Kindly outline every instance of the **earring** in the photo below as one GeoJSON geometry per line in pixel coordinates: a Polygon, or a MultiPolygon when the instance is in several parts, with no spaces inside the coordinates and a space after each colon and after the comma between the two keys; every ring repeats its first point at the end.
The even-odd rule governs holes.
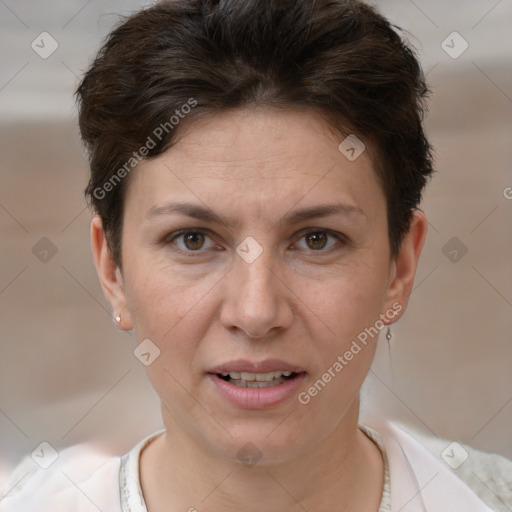
{"type": "Polygon", "coordinates": [[[390,340],[392,339],[392,335],[390,327],[388,325],[385,336],[388,348],[388,354],[389,366],[391,378],[391,382],[395,381],[394,380],[394,376],[392,359],[391,354],[391,347],[390,340]]]}
{"type": "Polygon", "coordinates": [[[117,313],[115,317],[115,321],[118,325],[120,323],[121,319],[120,313],[117,313]]]}

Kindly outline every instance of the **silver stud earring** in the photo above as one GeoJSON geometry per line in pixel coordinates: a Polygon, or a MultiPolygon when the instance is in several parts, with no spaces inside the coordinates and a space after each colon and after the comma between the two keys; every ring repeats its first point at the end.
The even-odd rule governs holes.
{"type": "Polygon", "coordinates": [[[120,323],[121,319],[120,313],[117,313],[115,317],[115,321],[118,325],[120,323]]]}

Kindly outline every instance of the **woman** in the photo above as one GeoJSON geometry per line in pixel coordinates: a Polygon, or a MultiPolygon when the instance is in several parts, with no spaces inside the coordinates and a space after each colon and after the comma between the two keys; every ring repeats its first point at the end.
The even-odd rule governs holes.
{"type": "Polygon", "coordinates": [[[427,89],[416,57],[394,28],[374,9],[358,1],[180,0],[160,3],[131,17],[111,34],[78,88],[81,134],[90,153],[91,178],[86,192],[94,212],[91,235],[95,266],[118,328],[134,331],[139,343],[136,352],[161,400],[165,431],[150,436],[121,458],[103,461],[71,447],[50,470],[36,472],[1,502],[6,510],[202,511],[252,510],[457,511],[511,510],[512,502],[512,463],[456,444],[427,450],[429,442],[385,421],[371,428],[359,424],[359,391],[371,365],[379,332],[400,318],[407,306],[426,233],[427,220],[419,208],[423,188],[433,169],[430,151],[421,123],[427,89]]]}

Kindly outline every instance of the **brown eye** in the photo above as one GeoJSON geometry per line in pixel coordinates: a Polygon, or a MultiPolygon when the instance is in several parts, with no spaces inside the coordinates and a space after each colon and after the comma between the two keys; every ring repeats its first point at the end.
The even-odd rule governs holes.
{"type": "Polygon", "coordinates": [[[346,236],[341,233],[323,229],[312,229],[309,231],[304,233],[299,240],[294,246],[295,249],[299,249],[304,251],[315,252],[319,255],[326,254],[335,250],[338,249],[340,250],[347,246],[348,242],[346,236]]]}
{"type": "Polygon", "coordinates": [[[327,233],[323,232],[313,232],[306,235],[305,238],[308,248],[314,250],[318,250],[322,249],[326,246],[328,238],[327,233]]]}
{"type": "Polygon", "coordinates": [[[191,256],[193,252],[198,254],[197,255],[203,254],[208,251],[218,248],[208,234],[198,229],[188,229],[172,233],[164,239],[164,244],[182,253],[186,253],[191,256]]]}
{"type": "Polygon", "coordinates": [[[182,235],[184,244],[187,249],[193,251],[201,249],[204,244],[205,238],[205,234],[198,232],[189,232],[189,233],[182,235]]]}

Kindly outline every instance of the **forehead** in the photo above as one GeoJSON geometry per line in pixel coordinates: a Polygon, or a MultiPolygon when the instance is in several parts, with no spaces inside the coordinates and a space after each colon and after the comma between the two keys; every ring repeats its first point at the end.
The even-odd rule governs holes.
{"type": "Polygon", "coordinates": [[[269,109],[227,111],[191,122],[180,134],[176,143],[159,157],[141,163],[133,174],[126,201],[134,201],[146,209],[157,207],[170,196],[186,196],[210,204],[214,203],[247,209],[252,205],[255,211],[271,205],[276,208],[284,202],[327,201],[343,200],[347,203],[364,203],[382,193],[378,184],[368,146],[354,161],[338,148],[348,135],[336,133],[323,118],[309,110],[285,111],[269,109]]]}
{"type": "MultiPolygon", "coordinates": [[[[186,158],[194,160],[199,164],[204,161],[207,166],[214,166],[223,169],[233,169],[242,163],[241,172],[252,165],[262,170],[276,171],[272,175],[279,178],[279,170],[285,172],[293,165],[304,160],[308,162],[329,161],[336,161],[340,154],[338,146],[347,136],[336,132],[320,115],[309,109],[286,110],[265,108],[229,110],[194,121],[187,125],[174,147],[186,158]]],[[[262,174],[248,174],[247,178],[262,178],[262,174]]],[[[369,164],[369,153],[365,159],[369,164]]]]}

